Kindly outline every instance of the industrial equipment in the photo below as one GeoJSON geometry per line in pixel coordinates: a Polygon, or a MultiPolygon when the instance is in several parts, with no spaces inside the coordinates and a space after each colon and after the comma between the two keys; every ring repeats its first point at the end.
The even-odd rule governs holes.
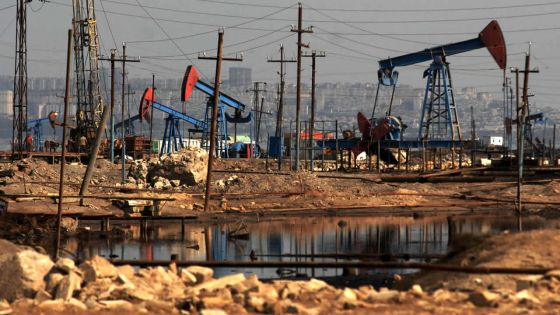
{"type": "Polygon", "coordinates": [[[80,146],[85,142],[87,144],[93,143],[95,136],[96,130],[101,120],[101,115],[104,102],[101,94],[99,61],[100,49],[95,12],[94,0],[72,0],[73,14],[74,53],[76,80],[75,81],[76,85],[75,94],[77,108],[76,115],[76,128],[70,131],[70,143],[73,147],[72,150],[78,152],[87,149],[80,146]]]}
{"type": "Polygon", "coordinates": [[[124,122],[125,134],[126,135],[132,135],[136,134],[135,131],[134,122],[135,122],[140,120],[140,114],[133,116],[123,121],[116,124],[115,123],[114,129],[117,135],[120,135],[121,129],[124,122]]]}
{"type": "Polygon", "coordinates": [[[27,121],[27,130],[32,132],[33,134],[32,138],[34,143],[36,144],[35,151],[44,151],[44,145],[42,131],[42,127],[45,122],[49,122],[54,131],[55,126],[57,125],[56,120],[58,116],[57,112],[51,111],[47,117],[40,118],[27,121]]]}
{"type": "MultiPolygon", "coordinates": [[[[358,115],[358,126],[362,136],[359,142],[351,149],[356,156],[364,151],[369,155],[377,155],[377,141],[382,140],[402,140],[402,132],[407,126],[402,124],[400,117],[391,116],[375,119],[368,119],[363,113],[359,112],[358,115]]],[[[380,159],[389,164],[395,164],[397,161],[389,150],[381,147],[380,152],[380,159]]]]}
{"type": "Polygon", "coordinates": [[[430,48],[417,52],[379,61],[378,79],[380,84],[394,87],[398,79],[398,72],[393,69],[432,60],[431,65],[424,72],[423,77],[427,79],[418,136],[418,141],[435,140],[462,140],[460,124],[454,97],[449,64],[447,60],[448,56],[459,54],[486,47],[501,70],[506,68],[506,47],[504,38],[498,22],[494,20],[489,23],[479,34],[476,38],[455,43],[430,48]]]}
{"type": "MultiPolygon", "coordinates": [[[[242,123],[250,123],[252,119],[252,115],[250,112],[246,117],[242,117],[242,113],[245,109],[246,105],[224,93],[220,92],[219,98],[217,127],[218,127],[216,135],[218,140],[218,156],[227,157],[229,156],[227,145],[228,134],[227,127],[227,121],[235,124],[242,123]],[[226,115],[225,110],[226,106],[234,110],[234,116],[226,115]]],[[[188,101],[194,89],[196,89],[208,95],[209,99],[207,103],[207,107],[205,113],[205,121],[209,127],[211,120],[212,99],[215,91],[213,87],[199,79],[199,73],[193,65],[189,65],[186,70],[182,84],[181,95],[181,99],[184,103],[188,101]]],[[[209,148],[210,132],[209,128],[203,130],[202,143],[202,147],[207,149],[209,148]]]]}
{"type": "Polygon", "coordinates": [[[170,153],[174,150],[177,151],[183,147],[183,138],[180,130],[179,123],[180,121],[184,121],[194,125],[197,129],[204,130],[208,130],[208,124],[204,121],[195,118],[175,110],[170,107],[157,102],[154,96],[153,89],[150,87],[144,91],[141,101],[139,111],[139,121],[147,120],[151,124],[150,109],[153,105],[153,108],[168,114],[165,127],[160,155],[166,153],[170,153]]]}

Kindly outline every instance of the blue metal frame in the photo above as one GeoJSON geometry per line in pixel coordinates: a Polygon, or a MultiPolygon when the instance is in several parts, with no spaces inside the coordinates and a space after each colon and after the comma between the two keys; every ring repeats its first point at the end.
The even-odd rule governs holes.
{"type": "Polygon", "coordinates": [[[179,123],[181,121],[185,121],[203,130],[207,130],[208,126],[207,122],[197,119],[156,102],[152,102],[153,108],[168,114],[165,127],[160,151],[160,155],[168,154],[174,151],[177,151],[183,148],[182,134],[181,133],[179,123]]]}
{"type": "Polygon", "coordinates": [[[41,118],[27,121],[27,125],[28,129],[33,131],[34,142],[38,144],[37,148],[39,152],[44,150],[44,146],[42,132],[42,124],[47,121],[49,121],[49,117],[44,117],[46,118],[41,118]]]}
{"type": "Polygon", "coordinates": [[[125,126],[125,134],[135,134],[135,131],[134,122],[140,120],[140,115],[136,115],[127,119],[122,122],[116,123],[114,127],[117,135],[120,135],[122,123],[123,124],[124,122],[125,126]]]}
{"type": "MultiPolygon", "coordinates": [[[[219,102],[218,107],[217,128],[216,141],[216,150],[217,156],[227,158],[229,157],[227,139],[228,141],[228,135],[227,122],[225,112],[225,104],[219,102]]],[[[201,147],[209,151],[210,146],[209,142],[210,138],[210,128],[204,128],[202,139],[201,147]]],[[[210,126],[212,117],[213,101],[209,98],[206,109],[205,114],[205,123],[210,126]]]]}
{"type": "MultiPolygon", "coordinates": [[[[218,156],[229,158],[228,142],[227,144],[228,139],[227,120],[225,113],[225,106],[241,111],[244,111],[246,105],[240,102],[224,93],[220,92],[219,97],[218,111],[217,132],[216,139],[218,140],[216,148],[218,156]]],[[[209,101],[208,99],[205,115],[205,121],[209,127],[211,121],[211,116],[213,104],[212,100],[215,92],[214,87],[199,80],[194,87],[209,96],[209,101]]],[[[203,140],[202,147],[208,150],[209,146],[210,130],[204,129],[208,132],[203,132],[203,140]]]]}
{"type": "Polygon", "coordinates": [[[461,140],[460,129],[458,122],[459,120],[456,109],[449,71],[447,64],[439,58],[437,58],[424,73],[424,77],[426,77],[426,84],[424,100],[418,134],[418,140],[461,140]]]}

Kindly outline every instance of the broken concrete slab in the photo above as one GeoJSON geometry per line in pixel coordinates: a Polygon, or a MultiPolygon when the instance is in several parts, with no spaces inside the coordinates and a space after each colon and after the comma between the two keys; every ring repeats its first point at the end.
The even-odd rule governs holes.
{"type": "Polygon", "coordinates": [[[54,265],[49,256],[39,253],[28,247],[14,245],[13,243],[4,240],[0,240],[0,299],[7,299],[9,302],[19,298],[27,297],[31,298],[35,296],[36,292],[45,286],[44,278],[50,271],[54,265]]]}
{"type": "Polygon", "coordinates": [[[94,282],[98,279],[103,278],[109,278],[113,279],[117,277],[118,273],[118,269],[114,266],[106,259],[100,256],[96,256],[82,263],[79,267],[83,274],[83,280],[86,282],[94,282]]]}

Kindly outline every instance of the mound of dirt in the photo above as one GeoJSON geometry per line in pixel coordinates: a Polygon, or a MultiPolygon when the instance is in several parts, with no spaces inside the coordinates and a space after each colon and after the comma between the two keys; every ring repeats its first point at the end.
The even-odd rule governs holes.
{"type": "MultiPolygon", "coordinates": [[[[554,268],[560,266],[560,251],[555,247],[560,241],[560,232],[556,230],[540,230],[520,233],[509,233],[493,236],[442,262],[455,265],[481,267],[533,268],[554,268]]],[[[420,274],[412,280],[412,283],[419,283],[425,290],[433,291],[443,287],[453,290],[475,290],[483,288],[487,288],[516,291],[516,281],[526,277],[526,275],[474,275],[462,273],[431,272],[420,274]]]]}

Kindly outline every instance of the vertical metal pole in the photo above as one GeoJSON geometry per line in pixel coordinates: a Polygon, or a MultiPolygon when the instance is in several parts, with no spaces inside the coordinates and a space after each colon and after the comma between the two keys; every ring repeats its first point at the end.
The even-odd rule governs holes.
{"type": "Polygon", "coordinates": [[[284,48],[282,44],[280,47],[280,91],[278,109],[277,115],[276,130],[276,134],[275,132],[276,137],[280,137],[282,136],[283,124],[283,107],[284,85],[285,87],[284,78],[284,48]]]}
{"type": "Polygon", "coordinates": [[[474,110],[472,105],[471,108],[471,156],[471,167],[475,167],[476,151],[476,123],[474,117],[474,110]]]}
{"type": "Polygon", "coordinates": [[[313,173],[314,165],[313,154],[314,132],[315,117],[316,103],[315,95],[316,75],[316,53],[314,50],[312,53],[312,78],[311,105],[311,109],[310,126],[309,130],[310,138],[309,144],[310,148],[310,169],[313,173]]]}
{"type": "Polygon", "coordinates": [[[380,140],[377,140],[377,166],[376,164],[377,168],[377,172],[380,173],[380,161],[381,149],[380,140]]]}
{"type": "Polygon", "coordinates": [[[114,114],[115,92],[115,77],[114,79],[115,71],[115,51],[113,48],[111,51],[111,91],[110,114],[110,155],[111,163],[114,163],[114,142],[115,138],[114,129],[114,114]]]}
{"type": "Polygon", "coordinates": [[[121,134],[122,138],[121,149],[121,165],[122,163],[121,172],[121,178],[123,185],[125,182],[126,157],[125,126],[124,120],[125,106],[125,84],[126,72],[125,68],[126,62],[126,43],[123,42],[122,70],[122,85],[121,116],[121,134]]]}
{"type": "MultiPolygon", "coordinates": [[[[321,169],[324,173],[325,169],[325,149],[324,151],[325,143],[325,121],[323,121],[322,124],[321,137],[322,141],[321,152],[321,169]]],[[[332,123],[332,122],[333,121],[329,122],[332,123]]]]}
{"type": "Polygon", "coordinates": [[[557,162],[556,164],[556,124],[554,124],[553,127],[553,135],[552,146],[552,150],[551,155],[552,165],[556,166],[557,162]]]}
{"type": "MultiPolygon", "coordinates": [[[[83,196],[87,191],[93,171],[95,167],[95,163],[97,158],[99,149],[101,144],[101,140],[103,137],[106,129],[106,125],[109,118],[110,110],[109,106],[104,105],[101,120],[97,129],[95,140],[89,156],[89,161],[83,181],[81,186],[79,195],[83,196]]],[[[111,91],[111,103],[114,103],[114,67],[112,66],[111,82],[112,86],[111,91]]],[[[83,207],[83,198],[81,198],[80,203],[83,207]]],[[[112,52],[112,59],[114,59],[114,56],[112,52]]]]}
{"type": "Polygon", "coordinates": [[[294,157],[293,158],[294,150],[295,149],[292,145],[293,134],[292,125],[293,121],[290,120],[289,135],[289,147],[288,145],[289,150],[290,162],[290,166],[292,166],[294,157]]]}
{"type": "Polygon", "coordinates": [[[68,31],[67,60],[66,69],[66,79],[64,103],[64,109],[62,137],[62,149],[60,163],[59,195],[58,201],[57,220],[57,229],[55,249],[53,257],[54,257],[55,261],[58,257],[60,247],[61,229],[62,209],[64,190],[64,172],[65,168],[66,146],[66,137],[68,106],[70,94],[70,77],[72,54],[72,43],[73,33],[71,28],[68,31]]]}
{"type": "MultiPolygon", "coordinates": [[[[152,145],[153,147],[153,127],[154,121],[155,121],[153,116],[154,112],[153,110],[153,106],[154,105],[150,106],[150,123],[149,142],[149,156],[150,158],[153,150],[152,145]]],[[[155,74],[152,74],[152,84],[153,96],[153,100],[156,100],[155,95],[156,95],[155,78],[155,74]]]]}
{"type": "Polygon", "coordinates": [[[296,133],[295,166],[295,170],[298,171],[299,170],[299,166],[300,132],[300,119],[301,97],[301,70],[302,48],[302,5],[303,4],[299,3],[298,8],[298,38],[297,61],[297,71],[296,94],[296,133]]]}
{"type": "Polygon", "coordinates": [[[128,128],[129,132],[132,132],[132,123],[130,120],[130,94],[131,96],[130,88],[130,84],[128,84],[127,87],[127,112],[128,128]]]}
{"type": "Polygon", "coordinates": [[[208,212],[209,208],[210,194],[211,183],[211,179],[214,157],[214,152],[216,141],[215,137],[216,133],[218,109],[220,90],[221,65],[222,61],[223,36],[224,34],[223,29],[218,32],[218,48],[216,61],[215,80],[215,87],[213,104],[212,111],[212,115],[210,135],[210,145],[209,152],[207,173],[205,195],[204,211],[208,212]]]}
{"type": "Polygon", "coordinates": [[[211,228],[206,228],[204,229],[205,239],[205,243],[206,259],[207,261],[211,261],[213,260],[212,251],[212,237],[211,228]]]}
{"type": "Polygon", "coordinates": [[[518,161],[518,168],[517,203],[517,208],[518,212],[522,212],[522,191],[523,173],[524,151],[525,125],[525,116],[527,112],[528,104],[528,81],[530,61],[530,56],[531,55],[527,54],[525,60],[525,66],[523,88],[523,102],[521,111],[521,115],[518,121],[521,125],[519,145],[518,152],[519,152],[518,161]]]}
{"type": "Polygon", "coordinates": [[[544,121],[543,131],[542,144],[543,142],[542,154],[543,163],[546,156],[546,131],[547,121],[546,117],[544,121]]]}

